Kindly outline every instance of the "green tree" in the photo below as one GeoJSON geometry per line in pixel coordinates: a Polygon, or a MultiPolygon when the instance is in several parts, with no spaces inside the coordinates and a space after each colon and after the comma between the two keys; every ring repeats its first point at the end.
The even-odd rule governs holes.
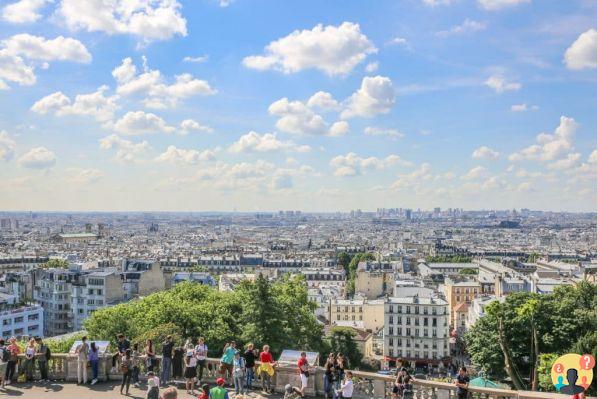
{"type": "Polygon", "coordinates": [[[179,344],[183,343],[182,333],[179,327],[172,323],[167,323],[165,324],[159,325],[147,331],[139,336],[135,338],[133,342],[139,344],[140,348],[144,347],[148,339],[152,340],[154,347],[155,351],[159,345],[164,342],[167,336],[171,336],[174,343],[179,344]]]}
{"type": "Polygon", "coordinates": [[[352,256],[346,252],[342,252],[338,253],[337,257],[337,261],[338,265],[342,267],[345,271],[347,276],[349,271],[348,267],[352,259],[352,256]]]}
{"type": "Polygon", "coordinates": [[[43,265],[40,267],[45,268],[58,268],[67,269],[69,265],[68,261],[63,259],[51,259],[43,265]]]}
{"type": "Polygon", "coordinates": [[[347,291],[349,295],[354,295],[355,291],[355,285],[356,273],[358,266],[359,262],[364,261],[368,261],[375,260],[374,254],[370,253],[357,253],[351,260],[348,266],[347,279],[347,291]]]}
{"type": "Polygon", "coordinates": [[[348,358],[350,368],[355,368],[360,366],[362,358],[362,355],[354,338],[356,333],[352,328],[336,326],[331,328],[329,333],[328,340],[330,351],[336,353],[341,353],[348,358]]]}
{"type": "Polygon", "coordinates": [[[476,275],[478,274],[477,270],[469,268],[464,268],[459,271],[459,274],[464,276],[471,275],[476,275]]]}

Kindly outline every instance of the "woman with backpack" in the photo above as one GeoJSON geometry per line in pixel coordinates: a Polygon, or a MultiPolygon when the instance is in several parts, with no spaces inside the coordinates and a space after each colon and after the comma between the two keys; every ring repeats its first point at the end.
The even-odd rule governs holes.
{"type": "Polygon", "coordinates": [[[19,347],[16,342],[16,337],[11,337],[9,341],[9,345],[6,349],[8,353],[6,356],[6,354],[2,357],[7,357],[7,367],[5,375],[5,384],[10,384],[14,377],[16,367],[18,360],[18,356],[21,351],[19,347]]]}
{"type": "Polygon", "coordinates": [[[120,389],[120,394],[123,395],[123,390],[126,385],[126,395],[130,394],[129,393],[129,389],[132,375],[133,367],[132,352],[130,348],[125,350],[125,354],[121,361],[122,383],[120,389]]]}

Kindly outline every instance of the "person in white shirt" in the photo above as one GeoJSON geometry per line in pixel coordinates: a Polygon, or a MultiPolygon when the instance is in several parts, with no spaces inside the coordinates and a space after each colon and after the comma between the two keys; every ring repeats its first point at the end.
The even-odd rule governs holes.
{"type": "Polygon", "coordinates": [[[149,371],[147,374],[147,386],[148,390],[147,392],[146,399],[159,399],[159,386],[160,382],[158,377],[157,377],[153,371],[149,371]]]}
{"type": "Polygon", "coordinates": [[[82,339],[82,343],[78,345],[75,352],[77,355],[77,376],[78,384],[87,384],[87,366],[88,362],[89,346],[87,343],[87,338],[85,335],[82,339]]]}
{"type": "Polygon", "coordinates": [[[344,380],[341,385],[339,390],[337,390],[337,392],[340,396],[343,399],[348,399],[352,398],[353,393],[354,389],[354,385],[352,379],[352,374],[349,370],[345,373],[345,377],[344,380]]]}
{"type": "Polygon", "coordinates": [[[193,394],[194,390],[194,381],[196,377],[197,361],[196,355],[194,349],[190,349],[193,346],[187,346],[187,350],[185,358],[185,367],[186,388],[188,394],[193,394]]]}
{"type": "Polygon", "coordinates": [[[200,337],[195,348],[195,352],[197,360],[197,368],[198,382],[200,383],[203,379],[203,372],[206,365],[206,360],[208,352],[208,347],[205,343],[203,337],[200,337]]]}

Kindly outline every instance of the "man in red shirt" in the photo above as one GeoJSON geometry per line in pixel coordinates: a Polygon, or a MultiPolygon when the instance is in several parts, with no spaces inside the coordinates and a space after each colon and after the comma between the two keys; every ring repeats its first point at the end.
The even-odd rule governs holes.
{"type": "Polygon", "coordinates": [[[301,397],[304,397],[304,390],[308,387],[309,369],[309,365],[306,354],[305,352],[301,352],[301,355],[298,361],[298,368],[301,381],[301,386],[300,391],[301,397]]]}

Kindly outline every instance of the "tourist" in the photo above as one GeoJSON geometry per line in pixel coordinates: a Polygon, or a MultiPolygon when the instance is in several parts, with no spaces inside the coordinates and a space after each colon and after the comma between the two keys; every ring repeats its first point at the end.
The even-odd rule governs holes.
{"type": "Polygon", "coordinates": [[[154,349],[153,342],[151,339],[147,339],[146,344],[144,349],[145,359],[145,368],[147,372],[152,371],[154,371],[156,354],[154,349]]]}
{"type": "Polygon", "coordinates": [[[262,380],[262,388],[264,392],[268,393],[272,393],[271,386],[271,379],[274,374],[274,367],[278,364],[273,359],[271,354],[269,345],[264,345],[263,350],[260,354],[260,359],[259,374],[262,380]]]}
{"type": "Polygon", "coordinates": [[[40,373],[40,381],[44,382],[45,381],[49,381],[48,376],[48,362],[51,357],[51,351],[48,345],[45,344],[42,339],[38,337],[36,341],[38,345],[36,355],[38,366],[40,373]]]}
{"type": "Polygon", "coordinates": [[[300,392],[301,397],[304,397],[304,392],[308,385],[309,372],[310,368],[309,364],[307,359],[306,352],[301,352],[301,354],[297,364],[301,383],[300,392]]]}
{"type": "Polygon", "coordinates": [[[203,379],[203,374],[206,364],[206,360],[208,353],[208,346],[206,345],[203,337],[199,337],[197,344],[195,348],[195,353],[197,360],[197,366],[198,382],[200,383],[203,379]]]}
{"type": "Polygon", "coordinates": [[[18,356],[21,352],[20,347],[17,345],[15,337],[11,337],[7,349],[10,355],[7,363],[7,367],[5,376],[6,384],[11,384],[14,377],[16,366],[18,362],[18,356]]]}
{"type": "Polygon", "coordinates": [[[333,391],[334,377],[336,372],[335,367],[336,361],[334,353],[330,353],[326,361],[324,368],[325,369],[324,374],[324,392],[325,396],[329,399],[333,396],[333,391]]]}
{"type": "Polygon", "coordinates": [[[197,373],[197,360],[193,345],[189,343],[187,346],[187,351],[185,357],[185,370],[184,374],[186,381],[186,389],[188,394],[194,394],[194,383],[197,373]]]}
{"type": "Polygon", "coordinates": [[[253,343],[249,343],[247,346],[247,349],[244,354],[245,361],[246,377],[246,391],[251,390],[255,373],[255,363],[256,357],[253,343]]]}
{"type": "Polygon", "coordinates": [[[83,335],[81,342],[77,347],[75,351],[77,355],[77,378],[78,384],[87,384],[87,368],[88,362],[89,346],[87,342],[87,337],[83,335]]]}
{"type": "Polygon", "coordinates": [[[147,392],[146,399],[159,399],[159,383],[160,383],[159,379],[152,370],[147,373],[147,387],[148,391],[147,392]]]}
{"type": "Polygon", "coordinates": [[[162,360],[161,369],[162,367],[161,374],[161,385],[166,386],[170,379],[170,374],[172,366],[172,359],[174,347],[174,343],[172,341],[172,336],[168,335],[165,340],[162,344],[162,360]]]}
{"type": "Polygon", "coordinates": [[[121,362],[122,382],[120,389],[120,394],[123,395],[123,390],[126,385],[126,395],[129,395],[129,389],[132,375],[133,365],[132,352],[130,348],[125,351],[124,357],[121,358],[121,362]]]}
{"type": "Polygon", "coordinates": [[[36,345],[35,339],[33,338],[29,340],[25,350],[25,360],[24,365],[25,377],[27,382],[33,381],[33,375],[35,367],[36,345]]]}
{"type": "Polygon", "coordinates": [[[139,351],[139,344],[134,342],[131,356],[132,362],[132,372],[131,379],[134,387],[139,388],[139,376],[140,370],[141,354],[139,351]]]}
{"type": "Polygon", "coordinates": [[[393,389],[392,390],[393,394],[392,396],[396,399],[407,399],[412,398],[413,394],[412,383],[413,379],[407,371],[406,367],[402,367],[396,376],[393,389]]]}
{"type": "Polygon", "coordinates": [[[10,354],[7,348],[6,348],[4,339],[0,338],[0,377],[1,387],[3,388],[5,387],[5,383],[6,381],[5,376],[7,368],[7,363],[10,358],[10,354]]]}
{"type": "Polygon", "coordinates": [[[459,370],[458,374],[455,380],[455,384],[457,388],[457,399],[466,399],[468,396],[468,387],[470,379],[467,373],[466,367],[462,366],[459,370]]]}
{"type": "Polygon", "coordinates": [[[240,352],[236,352],[235,355],[233,365],[233,378],[235,390],[236,395],[245,393],[245,383],[246,365],[245,358],[241,357],[240,352]]]}
{"type": "Polygon", "coordinates": [[[117,339],[117,346],[118,352],[112,356],[112,368],[111,373],[114,374],[117,372],[116,367],[116,362],[118,359],[123,357],[127,349],[130,349],[130,341],[126,339],[124,334],[118,334],[117,339]]]}
{"type": "Polygon", "coordinates": [[[92,378],[91,385],[95,385],[98,381],[99,365],[99,348],[95,342],[91,342],[90,346],[89,355],[89,361],[91,366],[92,372],[92,378]]]}
{"type": "Polygon", "coordinates": [[[231,341],[230,343],[226,343],[223,350],[223,354],[221,358],[220,371],[224,379],[228,379],[229,383],[232,378],[234,357],[237,351],[236,349],[236,345],[235,341],[231,341]]]}
{"type": "Polygon", "coordinates": [[[173,352],[172,360],[171,377],[174,380],[184,377],[184,361],[186,353],[184,346],[175,346],[173,352]]]}
{"type": "Polygon", "coordinates": [[[198,397],[198,399],[209,399],[209,385],[207,384],[203,384],[201,388],[202,390],[201,394],[198,397]]]}
{"type": "Polygon", "coordinates": [[[162,399],[177,399],[177,389],[174,387],[172,387],[165,390],[164,390],[162,395],[162,399]]]}
{"type": "Polygon", "coordinates": [[[209,399],[229,399],[228,395],[228,391],[223,387],[225,385],[226,381],[222,378],[218,378],[216,381],[216,387],[212,388],[209,392],[209,399]]]}
{"type": "Polygon", "coordinates": [[[352,398],[353,393],[354,389],[354,385],[352,379],[352,372],[348,371],[345,374],[344,379],[340,386],[340,388],[337,392],[337,393],[341,399],[348,399],[352,398]]]}

